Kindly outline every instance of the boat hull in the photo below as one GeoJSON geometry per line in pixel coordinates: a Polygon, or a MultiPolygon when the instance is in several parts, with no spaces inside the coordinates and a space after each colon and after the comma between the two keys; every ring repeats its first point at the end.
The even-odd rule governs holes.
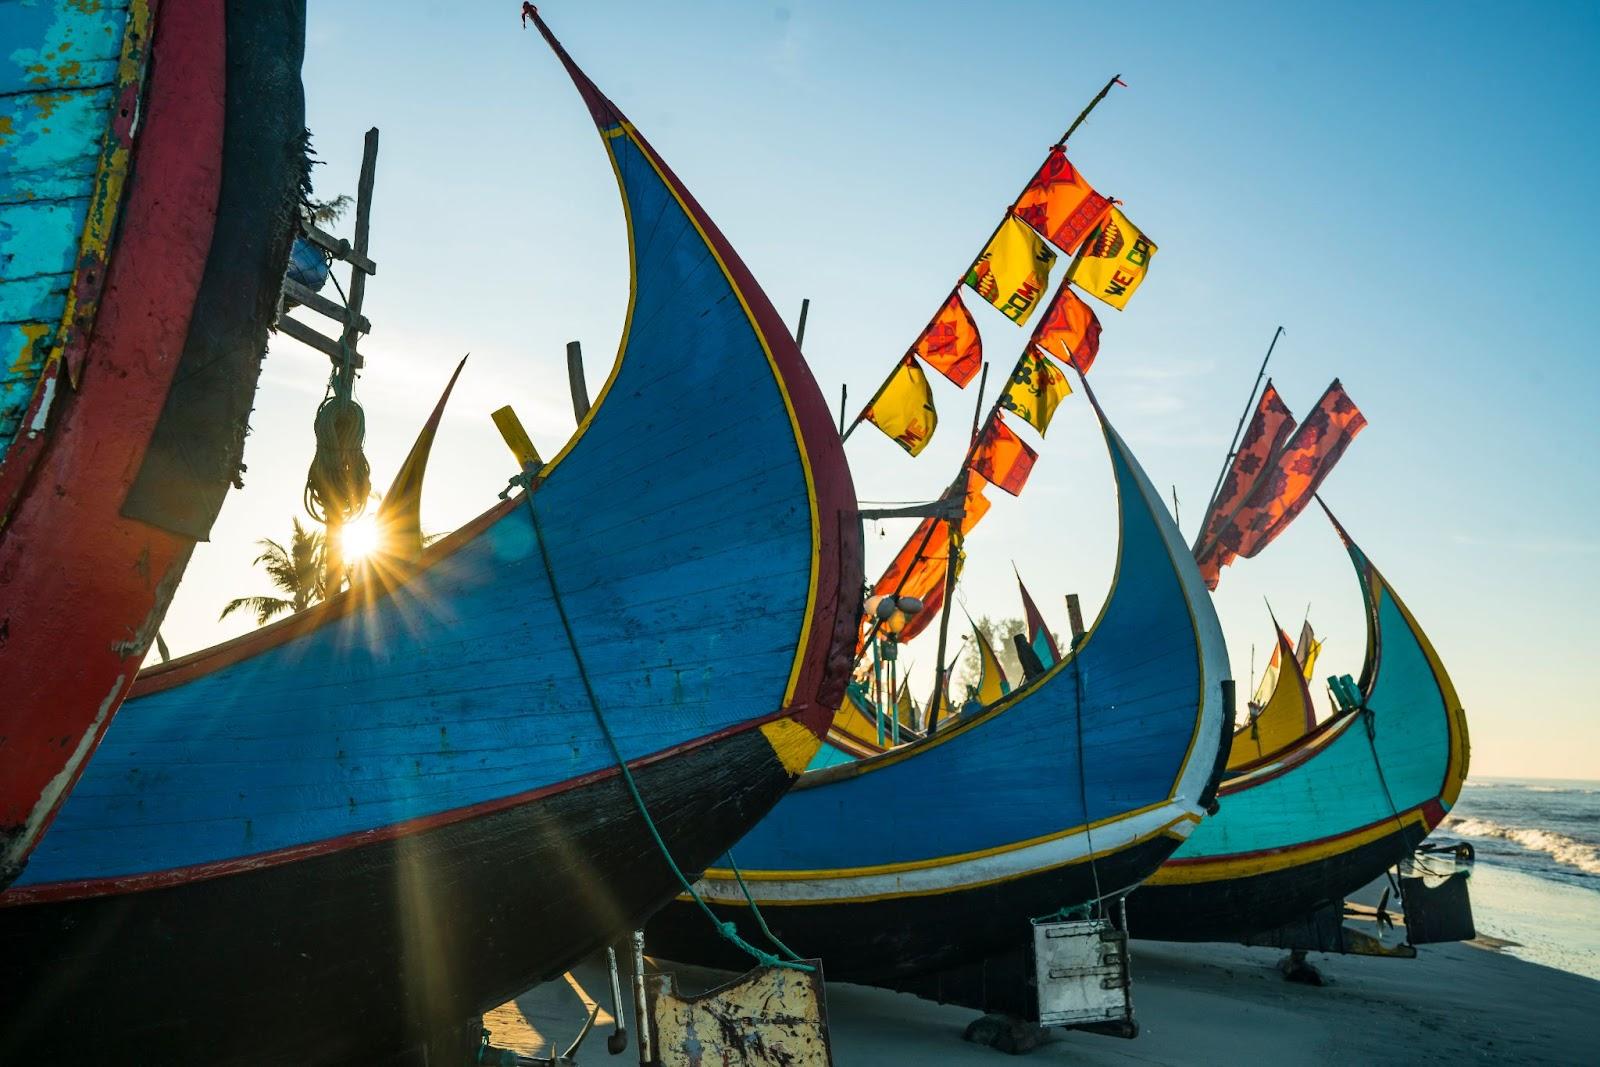
{"type": "MultiPolygon", "coordinates": [[[[462,1023],[536,983],[554,977],[615,931],[637,927],[677,883],[639,818],[631,797],[615,774],[550,795],[413,833],[253,870],[160,888],[69,900],[33,900],[0,909],[0,1004],[0,1062],[56,1062],[63,1052],[63,1035],[114,1035],[116,1053],[134,1063],[338,1063],[398,1052],[439,1031],[459,1030],[462,1023]]],[[[691,878],[787,789],[793,779],[760,729],[748,729],[636,769],[633,775],[669,848],[691,878]]]]}
{"type": "Polygon", "coordinates": [[[1252,876],[1203,879],[1188,883],[1144,884],[1128,898],[1129,930],[1133,937],[1182,942],[1239,942],[1306,917],[1324,906],[1341,904],[1349,892],[1373,881],[1417,848],[1429,830],[1426,825],[1411,824],[1323,858],[1299,862],[1287,868],[1252,876]]]}
{"type": "MultiPolygon", "coordinates": [[[[787,907],[770,903],[762,904],[763,917],[784,943],[802,952],[820,954],[829,979],[882,985],[962,966],[1000,955],[1030,942],[1029,919],[1054,914],[1081,901],[1130,889],[1158,867],[1182,841],[1179,836],[1162,834],[1097,859],[1095,866],[1080,862],[969,890],[869,901],[787,907]]],[[[734,969],[746,964],[724,944],[714,944],[695,930],[694,905],[681,899],[669,904],[647,930],[647,949],[654,955],[734,969]]],[[[770,949],[758,927],[738,908],[740,933],[750,942],[770,949]]],[[[718,909],[720,915],[730,918],[729,909],[718,909]]]]}
{"type": "MultiPolygon", "coordinates": [[[[26,431],[10,442],[0,471],[0,681],[8,697],[0,706],[0,889],[16,876],[71,790],[128,692],[203,529],[171,522],[130,495],[140,484],[171,497],[220,499],[236,476],[259,361],[281,284],[305,165],[299,72],[304,11],[299,3],[262,5],[240,0],[153,4],[135,0],[131,9],[154,13],[146,86],[127,80],[116,112],[139,115],[137,130],[113,128],[131,162],[120,211],[107,191],[104,246],[79,257],[63,357],[43,372],[26,431]],[[161,432],[163,414],[180,386],[187,416],[231,427],[223,448],[203,448],[161,432]],[[181,480],[146,468],[153,452],[185,453],[194,469],[181,480]],[[196,367],[230,371],[221,380],[192,381],[196,367]],[[103,279],[91,303],[82,294],[103,279]]],[[[118,5],[86,7],[75,18],[100,17],[118,5]]]]}

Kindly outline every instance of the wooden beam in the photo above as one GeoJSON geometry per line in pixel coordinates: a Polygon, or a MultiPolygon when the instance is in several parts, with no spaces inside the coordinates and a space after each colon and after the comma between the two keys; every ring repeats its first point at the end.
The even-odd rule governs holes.
{"type": "Polygon", "coordinates": [[[591,408],[591,404],[587,391],[582,358],[581,343],[576,340],[567,342],[566,350],[570,392],[576,421],[581,424],[591,408]]]}
{"type": "MultiPolygon", "coordinates": [[[[337,363],[342,363],[344,358],[339,342],[320,333],[311,327],[283,313],[279,318],[276,325],[279,331],[327,355],[337,363]]],[[[357,353],[354,364],[357,368],[363,365],[362,359],[357,353]]]]}
{"type": "MultiPolygon", "coordinates": [[[[350,321],[348,309],[334,301],[328,299],[291,279],[285,279],[284,290],[286,298],[337,321],[343,325],[350,321]]],[[[364,317],[359,317],[355,324],[362,334],[370,333],[371,323],[364,317]]]]}
{"type": "MultiPolygon", "coordinates": [[[[365,137],[362,162],[358,182],[353,248],[354,253],[365,258],[368,252],[371,208],[375,179],[375,171],[379,142],[379,130],[375,127],[368,130],[365,137]]],[[[347,303],[351,321],[347,321],[341,340],[350,352],[354,353],[359,332],[355,326],[361,317],[367,273],[363,271],[352,271],[347,303]]]]}
{"type": "Polygon", "coordinates": [[[375,262],[363,254],[357,253],[348,240],[331,234],[312,224],[308,223],[303,226],[304,237],[312,243],[369,275],[373,275],[377,272],[375,262]]]}

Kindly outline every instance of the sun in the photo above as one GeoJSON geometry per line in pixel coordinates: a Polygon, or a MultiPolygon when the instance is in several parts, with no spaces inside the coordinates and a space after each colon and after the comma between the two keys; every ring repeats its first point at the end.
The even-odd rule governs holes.
{"type": "Polygon", "coordinates": [[[380,535],[375,516],[367,515],[347,523],[342,529],[341,544],[345,558],[352,562],[366,559],[379,548],[380,535]]]}

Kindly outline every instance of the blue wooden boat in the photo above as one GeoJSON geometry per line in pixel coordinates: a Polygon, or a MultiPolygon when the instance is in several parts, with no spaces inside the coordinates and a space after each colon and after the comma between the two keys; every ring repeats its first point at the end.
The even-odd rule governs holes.
{"type": "Polygon", "coordinates": [[[757,822],[814,755],[846,682],[863,577],[852,483],[827,407],[780,318],[721,233],[641,134],[574,64],[540,23],[594,119],[621,185],[633,269],[628,325],[611,377],[572,441],[522,491],[448,537],[391,582],[375,578],[306,613],[146,673],[22,878],[0,898],[0,1062],[59,1060],[63,1041],[90,1037],[129,1061],[175,1063],[368,1061],[475,1030],[473,1018],[638,924],[682,888],[650,830],[690,878],[757,822]]]}
{"type": "MultiPolygon", "coordinates": [[[[1226,650],[1216,615],[1183,540],[1132,453],[1096,406],[1109,450],[1119,501],[1120,543],[1116,574],[1102,613],[1072,654],[1032,683],[927,738],[884,753],[810,772],[733,851],[735,863],[774,935],[797,952],[822,958],[829,977],[892,986],[1010,952],[1031,942],[1030,918],[1125,893],[1154,871],[1194,828],[1211,801],[1227,749],[1232,713],[1226,650]]],[[[722,966],[737,961],[695,922],[692,908],[680,899],[652,920],[646,935],[653,952],[674,959],[722,966]]],[[[726,864],[707,873],[700,890],[751,937],[761,937],[735,872],[726,864]]]]}
{"type": "Polygon", "coordinates": [[[1468,770],[1469,746],[1465,714],[1439,656],[1413,616],[1366,555],[1335,521],[1353,564],[1366,606],[1368,635],[1365,665],[1349,705],[1287,750],[1229,777],[1220,788],[1218,814],[1206,820],[1128,902],[1130,922],[1138,936],[1184,941],[1245,940],[1300,920],[1341,901],[1407,856],[1436,828],[1456,801],[1468,770]]]}
{"type": "Polygon", "coordinates": [[[0,693],[0,889],[15,877],[65,799],[132,683],[197,541],[205,540],[226,491],[235,482],[268,326],[273,321],[307,167],[300,70],[303,3],[38,0],[0,4],[0,693]]]}

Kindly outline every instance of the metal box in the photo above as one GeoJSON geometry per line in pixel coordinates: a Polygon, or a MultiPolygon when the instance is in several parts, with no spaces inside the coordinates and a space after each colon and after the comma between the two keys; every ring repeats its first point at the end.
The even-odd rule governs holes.
{"type": "Polygon", "coordinates": [[[1035,922],[1033,932],[1033,951],[1035,966],[1039,1025],[1044,1026],[1080,1026],[1085,1024],[1132,1023],[1132,1011],[1127,936],[1106,919],[1035,922]]]}

